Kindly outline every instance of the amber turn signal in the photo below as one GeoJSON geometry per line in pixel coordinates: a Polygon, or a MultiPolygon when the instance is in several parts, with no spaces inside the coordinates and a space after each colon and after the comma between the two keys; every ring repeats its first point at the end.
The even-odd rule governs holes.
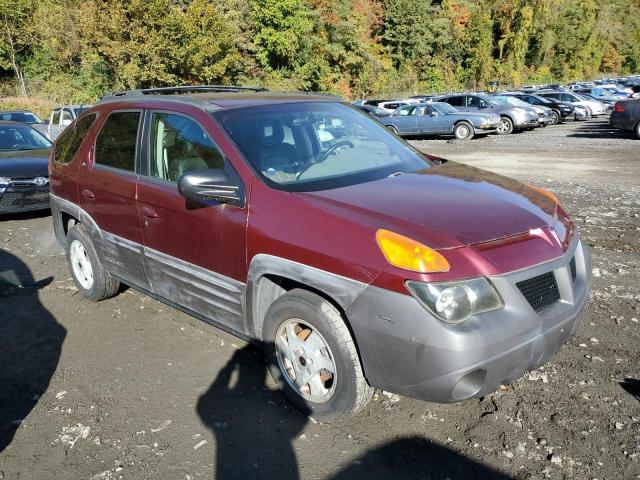
{"type": "Polygon", "coordinates": [[[527,183],[528,186],[537,191],[548,198],[552,200],[557,204],[561,204],[559,200],[554,194],[547,190],[529,183],[527,183]]]}
{"type": "Polygon", "coordinates": [[[391,231],[381,229],[376,232],[376,240],[381,250],[389,263],[394,266],[402,269],[422,273],[428,273],[447,272],[451,269],[448,261],[439,252],[411,239],[391,231]]]}

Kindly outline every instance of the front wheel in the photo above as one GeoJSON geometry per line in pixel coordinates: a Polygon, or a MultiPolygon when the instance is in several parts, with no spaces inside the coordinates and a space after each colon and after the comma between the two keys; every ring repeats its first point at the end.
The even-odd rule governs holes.
{"type": "Polygon", "coordinates": [[[505,135],[510,134],[513,132],[514,128],[513,121],[508,117],[501,117],[500,124],[499,124],[496,132],[500,135],[505,135]]]}
{"type": "Polygon", "coordinates": [[[263,326],[263,337],[266,356],[270,372],[290,402],[304,413],[324,421],[332,421],[355,414],[367,405],[373,395],[373,389],[366,382],[353,339],[339,312],[330,302],[306,290],[294,289],[277,299],[268,309],[263,326]]]}
{"type": "Polygon", "coordinates": [[[640,139],[640,120],[636,125],[634,129],[634,133],[637,139],[640,139]]]}
{"type": "Polygon", "coordinates": [[[456,139],[463,140],[471,140],[474,136],[474,129],[472,125],[468,122],[462,121],[455,125],[453,133],[456,139]]]}
{"type": "Polygon", "coordinates": [[[554,109],[551,113],[551,125],[556,125],[560,123],[561,117],[559,112],[555,110],[554,109]]]}

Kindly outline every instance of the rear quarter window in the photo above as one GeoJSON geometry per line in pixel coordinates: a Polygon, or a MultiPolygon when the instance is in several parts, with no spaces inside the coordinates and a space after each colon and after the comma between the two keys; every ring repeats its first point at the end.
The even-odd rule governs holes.
{"type": "Polygon", "coordinates": [[[54,161],[57,163],[66,164],[72,161],[83,142],[92,125],[97,117],[96,113],[80,118],[73,127],[65,130],[56,141],[54,152],[54,161]]]}
{"type": "Polygon", "coordinates": [[[141,112],[137,111],[129,111],[125,112],[112,112],[103,125],[101,130],[96,139],[95,158],[95,164],[127,171],[134,172],[138,131],[140,122],[141,112]]]}

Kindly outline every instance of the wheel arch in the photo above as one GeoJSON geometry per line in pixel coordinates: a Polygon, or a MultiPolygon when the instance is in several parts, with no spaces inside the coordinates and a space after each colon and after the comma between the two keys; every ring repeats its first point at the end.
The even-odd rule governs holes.
{"type": "Polygon", "coordinates": [[[345,313],[348,308],[368,285],[339,275],[282,258],[264,254],[259,254],[252,259],[248,274],[245,298],[246,324],[247,333],[258,340],[262,340],[262,329],[267,310],[275,300],[289,291],[296,288],[304,289],[316,294],[328,301],[340,312],[357,346],[357,342],[345,313]]]}

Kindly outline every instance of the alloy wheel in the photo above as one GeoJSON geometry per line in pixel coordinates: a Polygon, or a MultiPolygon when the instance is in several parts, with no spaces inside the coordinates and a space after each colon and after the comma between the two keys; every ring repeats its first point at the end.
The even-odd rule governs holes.
{"type": "Polygon", "coordinates": [[[275,343],[276,355],[279,367],[287,383],[302,397],[306,400],[317,403],[324,403],[330,399],[336,389],[337,370],[333,355],[328,344],[321,334],[311,325],[307,322],[299,319],[288,319],[279,326],[276,334],[275,343]]]}

